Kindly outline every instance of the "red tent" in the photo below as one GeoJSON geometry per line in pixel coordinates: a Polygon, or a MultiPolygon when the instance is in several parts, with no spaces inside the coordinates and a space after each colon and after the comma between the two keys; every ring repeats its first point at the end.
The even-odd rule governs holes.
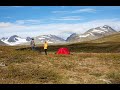
{"type": "Polygon", "coordinates": [[[64,55],[70,54],[70,52],[68,48],[62,48],[64,47],[60,48],[59,48],[56,54],[66,54],[64,55]]]}

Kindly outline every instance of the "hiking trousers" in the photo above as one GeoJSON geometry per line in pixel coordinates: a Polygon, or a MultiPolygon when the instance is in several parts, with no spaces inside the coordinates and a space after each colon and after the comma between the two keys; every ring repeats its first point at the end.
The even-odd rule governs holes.
{"type": "Polygon", "coordinates": [[[45,53],[46,56],[47,54],[47,49],[44,49],[45,53]]]}

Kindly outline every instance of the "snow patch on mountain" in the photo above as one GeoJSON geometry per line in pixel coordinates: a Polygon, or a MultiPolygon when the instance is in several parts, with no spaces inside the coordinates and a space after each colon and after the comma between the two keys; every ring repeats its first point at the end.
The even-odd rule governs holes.
{"type": "Polygon", "coordinates": [[[102,33],[105,33],[105,31],[94,29],[94,30],[90,32],[102,33]]]}
{"type": "Polygon", "coordinates": [[[90,35],[95,36],[93,33],[89,32],[90,35]]]}
{"type": "MultiPolygon", "coordinates": [[[[9,45],[13,46],[19,44],[28,42],[25,40],[27,39],[16,38],[19,39],[15,42],[8,42],[8,39],[4,40],[3,42],[9,45]]],[[[1,39],[1,41],[2,41],[2,40],[1,39]]]]}
{"type": "Polygon", "coordinates": [[[103,25],[105,26],[102,26],[90,29],[83,34],[73,34],[68,37],[66,41],[71,42],[79,42],[92,40],[96,39],[109,35],[117,33],[117,31],[116,31],[109,26],[107,25],[103,25]]]}
{"type": "Polygon", "coordinates": [[[20,37],[13,35],[15,36],[8,37],[10,38],[2,39],[1,40],[1,41],[7,44],[12,46],[24,43],[29,42],[27,40],[20,37]]]}
{"type": "Polygon", "coordinates": [[[46,39],[42,37],[41,38],[37,38],[41,40],[44,39],[46,39]]]}
{"type": "Polygon", "coordinates": [[[50,35],[42,35],[35,37],[35,42],[40,43],[44,43],[46,41],[49,43],[60,43],[65,42],[65,40],[57,36],[49,34],[50,35]]]}
{"type": "Polygon", "coordinates": [[[78,37],[87,37],[91,34],[87,34],[85,35],[81,35],[78,37]]]}

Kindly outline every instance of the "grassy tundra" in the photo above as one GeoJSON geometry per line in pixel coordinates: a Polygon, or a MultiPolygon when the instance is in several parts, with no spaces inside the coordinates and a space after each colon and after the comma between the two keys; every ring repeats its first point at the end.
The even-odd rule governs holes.
{"type": "Polygon", "coordinates": [[[42,46],[38,46],[36,47],[36,51],[32,51],[29,46],[13,46],[15,47],[7,46],[0,46],[0,84],[120,84],[120,34],[116,34],[116,35],[109,36],[104,38],[93,41],[88,42],[71,44],[67,45],[53,45],[49,46],[48,51],[48,56],[44,55],[43,47],[42,46]],[[57,51],[59,47],[67,47],[71,51],[71,55],[56,55],[55,52],[57,51]]]}

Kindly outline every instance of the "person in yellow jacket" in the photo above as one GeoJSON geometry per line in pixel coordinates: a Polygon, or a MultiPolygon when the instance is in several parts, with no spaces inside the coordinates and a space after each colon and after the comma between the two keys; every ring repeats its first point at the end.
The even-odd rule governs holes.
{"type": "Polygon", "coordinates": [[[46,55],[47,55],[47,52],[48,44],[45,40],[44,46],[44,50],[46,55]]]}

